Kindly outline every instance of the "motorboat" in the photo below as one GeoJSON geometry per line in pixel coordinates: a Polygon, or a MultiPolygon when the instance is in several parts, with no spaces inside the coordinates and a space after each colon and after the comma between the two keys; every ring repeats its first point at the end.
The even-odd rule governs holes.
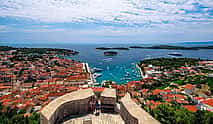
{"type": "Polygon", "coordinates": [[[175,56],[184,56],[180,53],[176,52],[171,52],[173,53],[169,53],[168,55],[175,56]]]}
{"type": "Polygon", "coordinates": [[[100,73],[94,73],[93,76],[95,78],[102,76],[102,74],[100,73]]]}
{"type": "Polygon", "coordinates": [[[92,72],[102,72],[103,69],[95,67],[93,69],[92,67],[92,72]]]}

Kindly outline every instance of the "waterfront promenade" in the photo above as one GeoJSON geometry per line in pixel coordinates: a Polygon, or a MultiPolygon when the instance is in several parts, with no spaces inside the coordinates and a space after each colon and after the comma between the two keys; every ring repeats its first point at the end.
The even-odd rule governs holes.
{"type": "Polygon", "coordinates": [[[142,71],[141,67],[137,66],[139,65],[137,63],[136,66],[139,70],[140,74],[142,78],[145,78],[144,72],[142,71]]]}

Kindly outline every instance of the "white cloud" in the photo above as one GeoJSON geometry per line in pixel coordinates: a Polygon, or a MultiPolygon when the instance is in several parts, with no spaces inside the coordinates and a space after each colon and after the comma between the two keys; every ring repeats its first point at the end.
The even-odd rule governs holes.
{"type": "Polygon", "coordinates": [[[12,16],[32,19],[34,20],[38,20],[42,22],[49,22],[53,23],[58,22],[104,22],[125,24],[132,25],[138,24],[157,23],[161,23],[162,21],[166,21],[174,23],[180,23],[180,20],[197,21],[204,20],[209,21],[213,21],[213,18],[207,18],[207,13],[188,13],[186,14],[184,10],[194,11],[197,8],[192,4],[197,3],[201,4],[204,6],[212,8],[213,6],[213,0],[0,0],[0,16],[12,16]],[[197,18],[193,17],[199,17],[197,18]]]}

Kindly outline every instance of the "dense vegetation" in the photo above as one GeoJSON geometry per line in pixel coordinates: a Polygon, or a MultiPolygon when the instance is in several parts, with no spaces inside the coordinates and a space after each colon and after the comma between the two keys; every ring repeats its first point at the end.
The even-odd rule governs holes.
{"type": "Polygon", "coordinates": [[[157,45],[155,46],[148,47],[136,46],[130,46],[130,48],[134,48],[147,49],[161,49],[176,50],[192,50],[207,49],[213,49],[213,46],[200,46],[190,47],[178,46],[164,45],[157,45]]]}
{"type": "Polygon", "coordinates": [[[213,124],[213,113],[211,112],[206,111],[202,111],[198,110],[198,111],[194,113],[186,110],[180,106],[170,105],[165,104],[161,104],[156,108],[152,110],[146,108],[146,110],[150,112],[154,118],[155,117],[158,120],[163,124],[213,124]]]}
{"type": "Polygon", "coordinates": [[[5,51],[14,50],[14,48],[13,47],[5,46],[0,46],[0,51],[5,51]]]}
{"type": "MultiPolygon", "coordinates": [[[[188,83],[190,84],[197,85],[198,87],[202,84],[204,84],[208,85],[212,93],[213,93],[213,79],[203,75],[182,75],[177,73],[170,76],[170,78],[164,78],[164,77],[160,80],[155,80],[155,83],[151,85],[143,85],[143,88],[154,89],[158,88],[159,89],[163,89],[169,86],[172,86],[169,84],[174,83],[175,83],[179,85],[184,85],[188,83]]],[[[200,61],[200,59],[186,58],[155,58],[157,59],[144,60],[140,62],[139,66],[143,64],[149,65],[150,64],[154,65],[155,66],[160,66],[164,68],[159,69],[165,71],[164,69],[171,71],[174,69],[179,68],[179,67],[188,65],[189,66],[198,65],[198,61],[200,61]]],[[[212,73],[212,71],[210,70],[199,69],[204,73],[212,73]]],[[[141,68],[144,73],[144,69],[142,66],[141,68]]]]}
{"type": "Polygon", "coordinates": [[[125,47],[112,47],[114,48],[110,47],[98,47],[95,49],[100,50],[129,50],[129,48],[125,47]]]}
{"type": "Polygon", "coordinates": [[[54,52],[57,54],[62,55],[74,55],[79,53],[76,51],[64,49],[48,48],[18,48],[6,46],[0,46],[0,51],[4,51],[15,50],[17,51],[13,53],[16,54],[19,52],[21,52],[23,54],[45,54],[49,53],[54,52]]]}
{"type": "Polygon", "coordinates": [[[166,69],[179,68],[179,67],[189,65],[187,66],[193,65],[197,65],[199,60],[200,59],[188,58],[155,58],[157,59],[154,59],[144,60],[139,63],[142,64],[151,65],[149,64],[156,66],[163,66],[165,70],[166,69]]]}
{"type": "Polygon", "coordinates": [[[3,110],[2,105],[0,105],[0,124],[39,124],[40,122],[40,117],[38,113],[32,113],[32,115],[28,117],[29,116],[25,116],[23,115],[27,112],[23,110],[19,110],[7,108],[6,110],[3,110]]]}

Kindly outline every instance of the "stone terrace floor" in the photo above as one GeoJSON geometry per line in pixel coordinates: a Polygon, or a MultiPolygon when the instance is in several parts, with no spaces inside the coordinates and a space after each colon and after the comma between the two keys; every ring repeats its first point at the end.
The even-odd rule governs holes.
{"type": "Polygon", "coordinates": [[[90,114],[77,118],[73,118],[62,123],[65,124],[125,124],[123,120],[119,114],[111,114],[101,113],[100,115],[96,116],[92,114],[90,114]]]}

